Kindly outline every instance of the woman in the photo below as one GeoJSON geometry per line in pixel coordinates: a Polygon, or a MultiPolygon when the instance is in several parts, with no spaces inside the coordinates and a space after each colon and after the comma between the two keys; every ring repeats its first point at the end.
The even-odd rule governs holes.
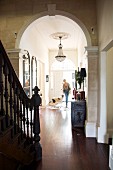
{"type": "Polygon", "coordinates": [[[66,107],[67,109],[68,101],[69,91],[71,90],[70,87],[69,83],[65,81],[67,80],[65,78],[63,81],[63,92],[65,95],[66,103],[66,107]]]}

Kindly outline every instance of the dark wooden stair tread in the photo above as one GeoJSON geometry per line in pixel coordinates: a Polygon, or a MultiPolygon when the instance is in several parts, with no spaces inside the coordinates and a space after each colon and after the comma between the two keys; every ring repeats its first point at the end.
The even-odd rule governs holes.
{"type": "Polygon", "coordinates": [[[18,148],[19,147],[16,147],[11,144],[0,144],[0,152],[1,152],[10,157],[12,157],[18,161],[25,165],[29,165],[33,160],[33,158],[32,154],[28,153],[23,150],[18,148]]]}
{"type": "Polygon", "coordinates": [[[6,117],[3,115],[4,116],[0,115],[0,121],[4,119],[6,117]]]}
{"type": "Polygon", "coordinates": [[[20,162],[15,159],[4,154],[5,153],[0,152],[0,170],[8,170],[6,169],[11,170],[15,170],[19,167],[21,166],[20,162]]]}
{"type": "Polygon", "coordinates": [[[8,132],[9,134],[9,131],[15,126],[9,126],[9,127],[5,129],[5,130],[1,132],[0,137],[1,137],[7,134],[8,132]]]}

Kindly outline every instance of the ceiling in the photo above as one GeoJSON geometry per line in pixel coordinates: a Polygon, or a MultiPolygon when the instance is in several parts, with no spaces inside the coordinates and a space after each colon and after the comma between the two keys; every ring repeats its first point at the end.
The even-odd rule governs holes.
{"type": "Polygon", "coordinates": [[[66,17],[58,15],[54,16],[45,16],[40,18],[36,20],[28,26],[28,27],[23,35],[25,34],[29,35],[31,33],[31,29],[33,33],[34,31],[36,35],[35,37],[39,39],[43,40],[45,46],[49,49],[58,49],[58,44],[59,46],[60,41],[55,39],[51,37],[51,34],[58,32],[64,32],[69,34],[69,37],[66,39],[62,39],[62,42],[63,48],[68,49],[74,49],[78,48],[78,44],[79,46],[81,41],[85,42],[85,43],[84,47],[86,44],[86,39],[84,34],[81,28],[72,20],[66,17]]]}

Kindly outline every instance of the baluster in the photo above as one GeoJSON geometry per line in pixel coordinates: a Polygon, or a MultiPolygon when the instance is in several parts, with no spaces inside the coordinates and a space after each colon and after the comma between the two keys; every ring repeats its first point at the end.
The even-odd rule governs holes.
{"type": "Polygon", "coordinates": [[[16,134],[17,130],[16,119],[16,115],[17,111],[16,106],[17,108],[16,101],[16,86],[14,82],[14,92],[13,90],[14,95],[13,93],[14,99],[14,134],[16,134]]]}
{"type": "Polygon", "coordinates": [[[21,131],[20,130],[19,125],[19,114],[20,116],[19,107],[19,89],[17,89],[17,96],[16,94],[17,102],[17,132],[21,131]]]}
{"type": "MultiPolygon", "coordinates": [[[[9,89],[10,93],[9,103],[10,107],[10,124],[12,127],[14,123],[13,122],[13,94],[12,96],[13,90],[13,85],[12,87],[13,79],[12,72],[10,71],[9,77],[10,91],[9,89]]],[[[14,135],[14,131],[12,128],[11,133],[11,134],[12,139],[14,135]]]]}
{"type": "Polygon", "coordinates": [[[23,113],[22,117],[23,123],[23,127],[24,137],[26,137],[25,124],[26,119],[25,116],[25,103],[23,103],[23,113]]]}
{"type": "Polygon", "coordinates": [[[29,123],[28,110],[28,105],[27,103],[26,110],[26,119],[27,131],[27,139],[29,139],[29,123]]]}
{"type": "Polygon", "coordinates": [[[13,108],[12,109],[13,103],[12,96],[13,98],[12,93],[13,88],[12,87],[13,77],[11,71],[9,75],[10,91],[10,97],[9,101],[10,107],[10,125],[13,125],[13,115],[12,110],[13,108]]]}
{"type": "MultiPolygon", "coordinates": [[[[0,55],[0,116],[6,115],[5,114],[4,109],[4,105],[3,102],[4,104],[3,100],[4,102],[3,97],[4,97],[3,94],[3,66],[4,62],[1,53],[0,55]]],[[[4,130],[6,127],[5,119],[4,119],[0,121],[0,132],[4,130]]]]}
{"type": "Polygon", "coordinates": [[[31,136],[30,135],[31,139],[31,143],[33,143],[33,111],[31,107],[30,110],[30,124],[31,136]]]}
{"type": "Polygon", "coordinates": [[[22,120],[22,100],[20,96],[20,123],[21,135],[21,141],[23,138],[23,133],[22,120]]]}
{"type": "Polygon", "coordinates": [[[8,69],[6,63],[4,66],[5,82],[5,90],[4,94],[5,100],[5,105],[6,119],[6,127],[10,126],[9,125],[9,121],[8,108],[8,85],[7,80],[8,82],[8,69]]]}
{"type": "Polygon", "coordinates": [[[0,56],[0,115],[3,115],[4,111],[3,102],[3,61],[1,53],[0,56]]]}

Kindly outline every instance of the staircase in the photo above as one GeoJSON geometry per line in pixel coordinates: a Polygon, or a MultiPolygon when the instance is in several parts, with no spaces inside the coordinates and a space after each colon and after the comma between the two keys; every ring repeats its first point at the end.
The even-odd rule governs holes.
{"type": "MultiPolygon", "coordinates": [[[[13,68],[6,52],[1,42],[0,40],[0,169],[7,170],[25,169],[29,169],[32,164],[42,159],[42,149],[40,143],[40,128],[39,111],[39,107],[41,103],[41,99],[37,92],[33,95],[31,99],[27,97],[26,93],[25,93],[17,76],[13,68]]],[[[33,170],[33,165],[32,168],[33,170]]]]}

